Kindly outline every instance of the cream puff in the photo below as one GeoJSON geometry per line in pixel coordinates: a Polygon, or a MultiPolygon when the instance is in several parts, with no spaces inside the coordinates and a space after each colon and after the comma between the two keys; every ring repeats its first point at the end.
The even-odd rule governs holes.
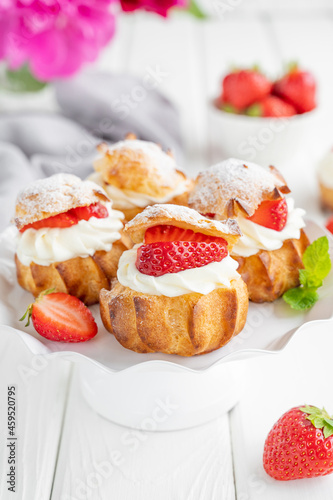
{"type": "Polygon", "coordinates": [[[138,140],[131,134],[125,140],[109,146],[103,143],[97,148],[103,156],[95,161],[94,166],[96,172],[88,178],[102,186],[112,201],[115,208],[124,212],[127,222],[147,206],[157,203],[169,203],[183,205],[187,205],[188,192],[192,186],[192,181],[181,171],[177,169],[177,165],[171,153],[166,153],[156,143],[138,140]]]}
{"type": "Polygon", "coordinates": [[[130,237],[135,245],[132,249],[124,252],[120,258],[118,271],[111,290],[102,290],[100,296],[101,317],[105,326],[125,348],[141,353],[160,352],[188,356],[207,353],[223,346],[243,329],[246,319],[248,307],[247,287],[237,271],[238,264],[228,254],[241,235],[236,221],[211,221],[188,207],[158,204],[147,208],[128,223],[124,230],[130,237]]]}
{"type": "Polygon", "coordinates": [[[53,288],[58,292],[63,292],[76,296],[88,305],[98,302],[100,289],[109,287],[111,279],[116,276],[118,261],[123,251],[129,248],[128,239],[122,233],[124,215],[120,212],[112,209],[112,204],[104,191],[97,185],[89,181],[83,181],[74,175],[58,174],[45,179],[39,180],[27,186],[18,196],[14,221],[18,230],[15,260],[17,269],[17,278],[20,285],[35,296],[44,290],[53,288]]]}
{"type": "Polygon", "coordinates": [[[238,270],[248,287],[250,301],[258,302],[273,301],[279,297],[287,290],[299,285],[299,269],[303,268],[302,256],[309,242],[304,230],[305,224],[303,217],[306,211],[294,207],[294,200],[290,197],[284,198],[290,191],[284,179],[275,167],[264,168],[252,163],[234,159],[228,159],[199,173],[193,190],[189,198],[189,206],[215,220],[221,220],[231,217],[237,220],[243,235],[233,248],[231,255],[239,264],[238,270]]]}

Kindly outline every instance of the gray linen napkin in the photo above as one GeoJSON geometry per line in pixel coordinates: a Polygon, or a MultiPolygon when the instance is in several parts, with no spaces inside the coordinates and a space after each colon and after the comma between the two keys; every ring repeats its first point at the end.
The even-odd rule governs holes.
{"type": "Polygon", "coordinates": [[[0,115],[0,230],[7,226],[14,213],[16,194],[31,181],[60,172],[72,173],[84,179],[92,170],[92,162],[96,156],[96,146],[102,139],[111,142],[123,139],[127,132],[134,132],[139,138],[160,143],[164,149],[172,149],[179,161],[181,153],[181,147],[178,114],[172,103],[155,88],[146,88],[141,78],[125,75],[115,75],[100,73],[88,73],[71,80],[55,83],[56,97],[62,113],[13,113],[0,115]]]}

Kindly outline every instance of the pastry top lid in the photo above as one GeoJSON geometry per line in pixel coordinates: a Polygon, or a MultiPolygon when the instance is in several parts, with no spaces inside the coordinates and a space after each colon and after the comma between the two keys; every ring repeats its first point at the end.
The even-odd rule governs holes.
{"type": "Polygon", "coordinates": [[[148,228],[158,225],[171,225],[185,229],[190,229],[194,231],[213,236],[224,238],[228,243],[229,252],[232,247],[237,241],[242,234],[236,221],[231,219],[223,221],[215,221],[204,217],[194,210],[190,208],[183,206],[168,204],[157,204],[146,208],[140,213],[133,218],[130,222],[126,224],[124,231],[130,236],[134,243],[139,243],[143,242],[145,233],[148,228]]]}
{"type": "Polygon", "coordinates": [[[207,170],[200,172],[195,182],[195,186],[190,195],[189,201],[189,205],[193,208],[204,214],[213,213],[223,218],[234,217],[241,213],[246,216],[251,216],[263,200],[276,199],[281,197],[281,193],[289,193],[290,191],[283,177],[277,169],[272,166],[266,168],[250,162],[245,162],[241,160],[231,158],[229,159],[210,167],[207,170]]]}
{"type": "Polygon", "coordinates": [[[73,208],[90,205],[102,201],[110,201],[103,189],[94,183],[89,181],[82,181],[79,177],[69,174],[60,173],[44,179],[38,180],[30,184],[18,194],[16,205],[16,211],[14,221],[19,229],[26,225],[67,211],[73,208]]]}
{"type": "Polygon", "coordinates": [[[110,146],[104,143],[101,144],[97,147],[103,156],[94,162],[94,169],[99,172],[104,182],[123,190],[127,190],[145,194],[157,198],[162,198],[166,196],[176,188],[181,183],[186,182],[186,175],[181,171],[177,169],[176,163],[172,155],[163,151],[160,146],[152,142],[138,140],[132,135],[125,140],[118,142],[110,146]]]}

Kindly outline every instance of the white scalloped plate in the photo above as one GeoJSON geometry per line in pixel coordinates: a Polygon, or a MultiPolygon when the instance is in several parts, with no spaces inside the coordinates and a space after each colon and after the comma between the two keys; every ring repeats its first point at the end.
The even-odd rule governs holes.
{"type": "MultiPolygon", "coordinates": [[[[48,341],[37,334],[32,326],[25,328],[19,320],[31,300],[31,295],[19,287],[16,281],[14,261],[13,262],[15,229],[9,228],[0,235],[0,325],[5,325],[14,329],[13,333],[19,334],[34,353],[51,353],[65,355],[78,355],[83,356],[99,364],[113,372],[118,372],[142,363],[171,363],[183,368],[195,371],[203,371],[223,361],[238,359],[256,354],[274,352],[281,350],[300,327],[310,322],[329,319],[333,316],[333,271],[326,279],[323,287],[319,290],[321,299],[311,310],[305,313],[294,311],[281,299],[273,303],[259,304],[250,303],[247,322],[243,331],[228,344],[220,349],[211,353],[190,358],[163,354],[139,354],[123,348],[105,329],[100,320],[98,305],[90,307],[98,323],[99,332],[95,338],[88,342],[71,344],[48,341]]],[[[333,239],[330,233],[309,219],[306,231],[311,241],[325,234],[330,239],[330,252],[333,260],[333,239]]]]}
{"type": "MultiPolygon", "coordinates": [[[[0,235],[0,329],[4,342],[10,343],[12,335],[24,342],[33,355],[63,358],[78,362],[80,368],[82,393],[90,406],[103,416],[119,424],[143,430],[173,430],[190,427],[204,423],[227,411],[235,405],[249,381],[251,359],[259,355],[277,353],[285,347],[293,336],[309,328],[314,329],[324,327],[323,323],[333,322],[333,271],[326,279],[320,293],[320,300],[310,311],[303,313],[294,311],[280,299],[272,304],[250,304],[246,326],[242,332],[224,347],[211,353],[190,358],[161,354],[139,354],[125,349],[105,329],[100,321],[98,305],[91,308],[100,328],[97,336],[89,342],[78,344],[71,344],[48,341],[37,334],[32,326],[25,328],[19,320],[31,300],[31,295],[19,287],[16,280],[14,260],[14,241],[15,229],[10,228],[0,235]]],[[[307,233],[311,241],[325,234],[329,237],[331,258],[333,258],[333,239],[329,233],[314,222],[307,221],[307,233]]]]}

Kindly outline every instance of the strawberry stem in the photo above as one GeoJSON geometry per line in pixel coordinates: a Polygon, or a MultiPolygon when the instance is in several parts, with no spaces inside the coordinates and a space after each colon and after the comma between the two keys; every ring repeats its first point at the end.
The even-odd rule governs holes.
{"type": "Polygon", "coordinates": [[[329,415],[325,408],[320,409],[314,406],[305,405],[305,407],[301,407],[300,410],[309,415],[307,418],[313,425],[316,428],[323,430],[324,437],[326,438],[333,435],[333,419],[329,415]]]}
{"type": "Polygon", "coordinates": [[[33,308],[34,303],[39,301],[46,295],[53,293],[55,290],[55,288],[53,288],[41,292],[35,300],[35,302],[29,304],[24,314],[19,320],[19,321],[23,321],[27,316],[27,322],[25,325],[25,327],[29,326],[33,308]]]}

